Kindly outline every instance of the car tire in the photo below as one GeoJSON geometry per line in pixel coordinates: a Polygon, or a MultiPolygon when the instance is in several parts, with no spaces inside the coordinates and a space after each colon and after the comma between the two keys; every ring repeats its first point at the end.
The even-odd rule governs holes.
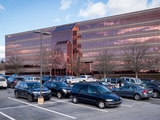
{"type": "Polygon", "coordinates": [[[76,104],[79,102],[78,98],[75,96],[72,97],[72,102],[76,104]]]}
{"type": "Polygon", "coordinates": [[[62,98],[62,93],[61,92],[57,92],[57,98],[60,99],[62,98]]]}
{"type": "Polygon", "coordinates": [[[138,101],[139,100],[141,100],[141,96],[139,94],[135,94],[134,97],[134,99],[138,101]]]}
{"type": "Polygon", "coordinates": [[[86,83],[85,79],[84,81],[83,79],[83,83],[86,83]]]}
{"type": "Polygon", "coordinates": [[[14,89],[14,83],[11,83],[11,88],[14,89]]]}
{"type": "Polygon", "coordinates": [[[153,92],[153,97],[156,98],[160,97],[159,96],[159,93],[156,91],[153,92]]]}
{"type": "Polygon", "coordinates": [[[15,93],[15,98],[19,98],[19,95],[17,91],[15,93]]]}
{"type": "Polygon", "coordinates": [[[97,104],[100,109],[104,109],[106,106],[104,101],[101,100],[97,102],[99,103],[97,104]]]}
{"type": "Polygon", "coordinates": [[[27,96],[27,100],[30,102],[34,101],[33,100],[33,98],[31,94],[28,94],[27,96]]]}

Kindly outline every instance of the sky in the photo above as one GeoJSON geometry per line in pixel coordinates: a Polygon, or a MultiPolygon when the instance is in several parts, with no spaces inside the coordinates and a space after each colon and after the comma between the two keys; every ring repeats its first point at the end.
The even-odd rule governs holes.
{"type": "Polygon", "coordinates": [[[0,58],[5,58],[5,35],[28,31],[43,28],[66,24],[70,23],[77,22],[94,19],[104,17],[116,15],[125,13],[132,12],[149,9],[153,8],[160,7],[160,0],[0,0],[0,58]]]}

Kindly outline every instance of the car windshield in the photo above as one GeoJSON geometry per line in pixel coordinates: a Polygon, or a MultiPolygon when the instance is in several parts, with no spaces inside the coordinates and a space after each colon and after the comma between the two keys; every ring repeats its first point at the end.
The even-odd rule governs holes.
{"type": "Polygon", "coordinates": [[[141,80],[140,79],[136,79],[134,80],[138,83],[141,83],[141,80]]]}
{"type": "Polygon", "coordinates": [[[138,89],[142,89],[146,88],[145,85],[140,84],[142,85],[138,85],[137,89],[138,87],[138,89]]]}
{"type": "Polygon", "coordinates": [[[64,82],[56,82],[56,85],[59,87],[69,87],[67,86],[69,85],[64,82]]]}
{"type": "Polygon", "coordinates": [[[29,89],[30,88],[31,89],[40,88],[40,83],[38,82],[36,83],[27,83],[29,89]]]}
{"type": "Polygon", "coordinates": [[[0,81],[5,81],[5,79],[4,78],[0,78],[0,81]]]}
{"type": "Polygon", "coordinates": [[[100,94],[111,93],[111,91],[107,88],[104,86],[96,86],[97,89],[100,94]]]}
{"type": "Polygon", "coordinates": [[[102,85],[109,85],[109,84],[105,82],[101,82],[102,85]]]}

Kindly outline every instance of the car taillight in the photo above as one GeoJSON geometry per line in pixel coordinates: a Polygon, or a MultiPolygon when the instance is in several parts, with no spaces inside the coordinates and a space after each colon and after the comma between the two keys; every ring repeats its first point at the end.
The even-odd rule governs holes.
{"type": "Polygon", "coordinates": [[[143,90],[142,93],[145,94],[147,93],[147,90],[143,90]]]}

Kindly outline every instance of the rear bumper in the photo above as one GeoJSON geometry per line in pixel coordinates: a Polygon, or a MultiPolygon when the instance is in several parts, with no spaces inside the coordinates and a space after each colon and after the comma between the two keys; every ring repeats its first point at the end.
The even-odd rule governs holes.
{"type": "Polygon", "coordinates": [[[153,97],[153,94],[143,94],[142,93],[141,98],[149,98],[153,97]]]}

